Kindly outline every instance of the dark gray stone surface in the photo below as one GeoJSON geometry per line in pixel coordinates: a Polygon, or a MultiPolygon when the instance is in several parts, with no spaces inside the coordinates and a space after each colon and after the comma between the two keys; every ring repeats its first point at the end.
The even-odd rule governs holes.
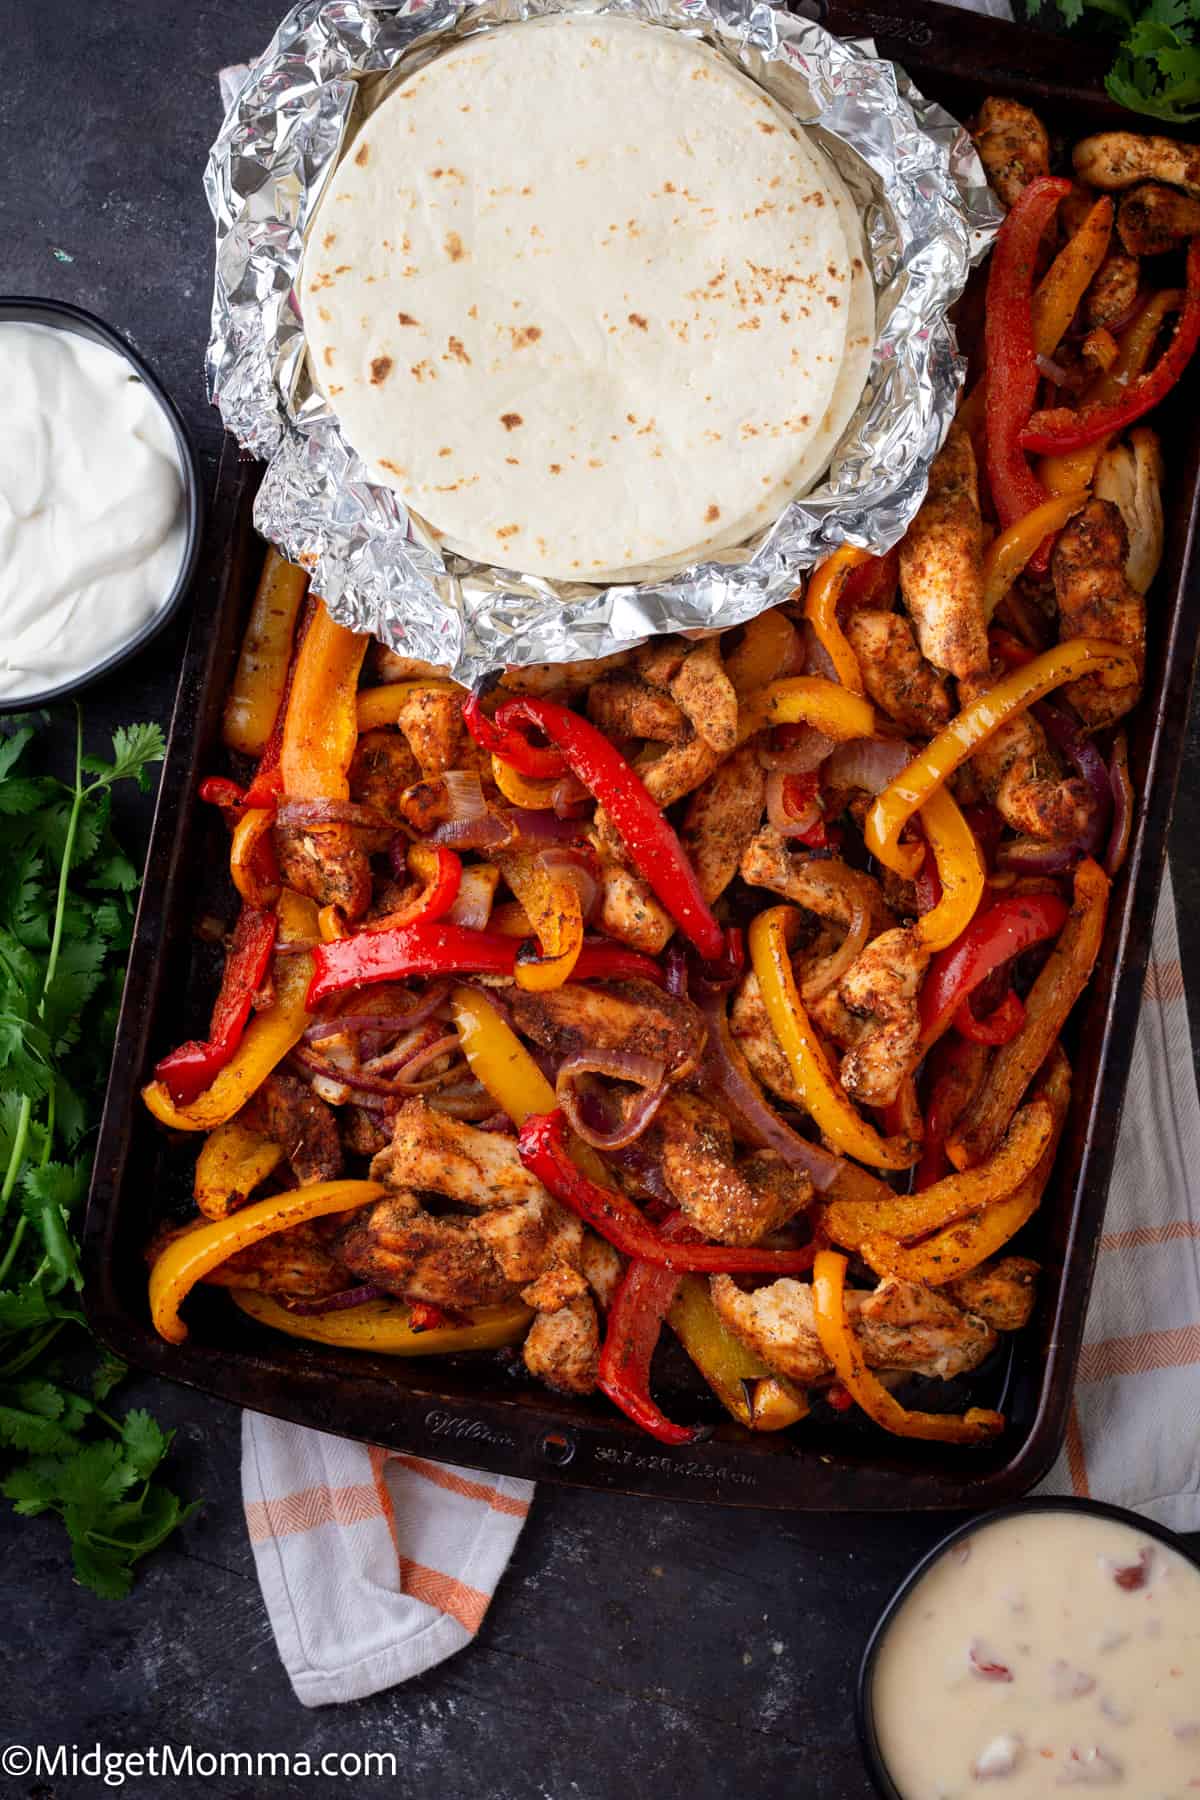
{"type": "MultiPolygon", "coordinates": [[[[0,1741],[130,1750],[168,1741],[200,1751],[397,1752],[399,1780],[130,1781],[123,1791],[139,1800],[395,1792],[447,1800],[608,1800],[631,1791],[668,1797],[793,1796],[798,1800],[867,1800],[870,1790],[853,1740],[852,1691],[857,1661],[874,1617],[903,1573],[949,1524],[936,1518],[806,1519],[543,1490],[477,1642],[467,1652],[405,1687],[354,1705],[308,1713],[295,1702],[274,1651],[240,1514],[238,1414],[184,1390],[135,1378],[122,1395],[179,1428],[172,1479],[204,1504],[177,1541],[151,1561],[128,1602],[108,1606],[73,1585],[57,1527],[0,1513],[0,1741]]],[[[211,231],[199,184],[204,154],[217,122],[216,69],[265,45],[282,0],[90,0],[9,0],[1,6],[6,75],[0,90],[0,239],[7,292],[57,296],[98,311],[130,336],[172,389],[210,463],[220,434],[202,390],[211,231]]],[[[120,718],[167,716],[181,639],[171,634],[88,701],[93,733],[120,718]]],[[[1200,895],[1197,719],[1194,715],[1173,853],[1186,970],[1197,967],[1200,895]]],[[[101,1792],[95,1779],[0,1780],[0,1793],[63,1800],[101,1792]]],[[[125,824],[135,842],[146,814],[125,803],[125,824]]]]}

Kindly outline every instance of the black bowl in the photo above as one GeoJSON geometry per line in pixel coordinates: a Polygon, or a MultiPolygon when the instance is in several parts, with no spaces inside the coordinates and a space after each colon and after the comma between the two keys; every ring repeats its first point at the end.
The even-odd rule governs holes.
{"type": "Polygon", "coordinates": [[[860,1666],[856,1702],[856,1721],[861,1749],[870,1775],[881,1800],[907,1800],[890,1778],[881,1754],[873,1716],[873,1678],[878,1655],[897,1611],[926,1572],[958,1541],[1001,1519],[1029,1512],[1059,1512],[1082,1511],[1126,1525],[1172,1549],[1200,1571],[1200,1555],[1195,1554],[1175,1533],[1131,1510],[1093,1500],[1068,1497],[1044,1497],[1018,1502],[974,1516],[944,1537],[920,1560],[891,1597],[869,1638],[860,1666]]]}
{"type": "Polygon", "coordinates": [[[203,488],[197,456],[177,407],[146,362],[116,330],[87,311],[64,302],[28,297],[0,298],[0,322],[34,323],[69,332],[102,344],[119,354],[139,377],[157,401],[172,428],[179,457],[186,513],[186,533],[184,550],[177,577],[163,605],[130,639],[86,672],[40,692],[16,698],[0,698],[0,714],[27,711],[79,691],[129,660],[161,631],[181,607],[190,586],[199,555],[203,522],[203,488]]]}

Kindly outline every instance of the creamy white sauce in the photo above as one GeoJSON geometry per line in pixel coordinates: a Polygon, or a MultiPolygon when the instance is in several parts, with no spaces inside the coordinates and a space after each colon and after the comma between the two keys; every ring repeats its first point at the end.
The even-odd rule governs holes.
{"type": "Polygon", "coordinates": [[[926,1573],[898,1610],[878,1653],[873,1682],[873,1715],[884,1763],[904,1800],[963,1800],[995,1794],[998,1800],[1035,1800],[1094,1789],[1131,1800],[1193,1800],[1200,1787],[1200,1573],[1179,1554],[1131,1528],[1079,1510],[1012,1514],[960,1540],[926,1573]]]}
{"type": "Polygon", "coordinates": [[[48,326],[0,321],[0,696],[15,700],[86,673],[130,640],[167,600],[183,560],[186,532],[183,484],[175,437],[161,406],[123,357],[105,345],[48,326]]]}

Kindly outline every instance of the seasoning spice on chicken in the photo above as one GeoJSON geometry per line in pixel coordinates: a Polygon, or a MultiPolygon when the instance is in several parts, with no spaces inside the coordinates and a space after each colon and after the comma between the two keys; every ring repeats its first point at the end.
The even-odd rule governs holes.
{"type": "MultiPolygon", "coordinates": [[[[652,1396],[654,1345],[671,1329],[732,1418],[754,1430],[797,1425],[821,1399],[860,1407],[884,1431],[968,1446],[994,1438],[1004,1420],[985,1406],[938,1413],[939,1383],[985,1370],[1004,1332],[1023,1329],[1037,1301],[1036,1219],[1069,1105],[1072,1074],[1059,1038],[1096,962],[1112,880],[1129,839],[1132,798],[1120,719],[1137,704],[1144,663],[1145,597],[1161,553],[1161,460],[1153,430],[1112,405],[1149,370],[1156,394],[1182,364],[1197,289],[1160,288],[1107,326],[1110,350],[1083,336],[1110,251],[1114,207],[1055,174],[1045,128],[1022,107],[994,101],[980,115],[980,148],[1011,211],[988,284],[985,387],[967,396],[906,539],[885,558],[841,552],[786,606],[698,642],[672,635],[602,661],[511,670],[476,694],[341,627],[270,561],[263,592],[287,591],[286,622],[265,641],[257,608],[226,721],[231,770],[201,786],[232,828],[231,868],[244,911],[230,934],[226,984],[206,1040],[163,1058],[145,1099],[165,1126],[209,1134],[196,1166],[197,1236],[159,1244],[153,1279],[173,1333],[189,1276],[231,1288],[237,1306],[291,1334],[409,1354],[519,1341],[529,1374],[573,1395],[600,1390],[668,1445],[692,1441],[697,1423],[668,1418],[652,1396]],[[1029,423],[1040,399],[1040,434],[1068,403],[1103,432],[1035,465],[1029,423]]],[[[1189,189],[1190,173],[1157,148],[1138,177],[1189,189]]],[[[1132,152],[1094,139],[1080,168],[1112,174],[1132,152]]],[[[1162,231],[1192,216],[1155,205],[1162,231]]]]}

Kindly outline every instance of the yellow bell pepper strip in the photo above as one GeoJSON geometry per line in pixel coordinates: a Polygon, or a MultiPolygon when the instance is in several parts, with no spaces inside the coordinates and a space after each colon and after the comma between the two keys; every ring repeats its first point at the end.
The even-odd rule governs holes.
{"type": "Polygon", "coordinates": [[[343,910],[334,903],[321,907],[318,913],[318,931],[322,942],[335,942],[347,935],[347,923],[343,910]]]}
{"type": "Polygon", "coordinates": [[[285,794],[292,799],[348,799],[347,773],[356,746],[359,728],[356,707],[358,677],[370,638],[368,633],[355,633],[334,622],[322,602],[317,607],[297,659],[285,720],[280,763],[285,794]]]}
{"type": "Polygon", "coordinates": [[[1114,210],[1111,198],[1104,194],[1095,203],[1054,261],[1034,292],[1032,299],[1034,350],[1037,355],[1051,357],[1071,324],[1083,295],[1107,254],[1113,223],[1114,210]]]}
{"type": "Polygon", "coordinates": [[[977,839],[947,787],[936,788],[921,810],[921,824],[936,864],[941,893],[935,905],[919,917],[916,928],[918,937],[930,952],[941,951],[954,942],[967,927],[978,909],[986,884],[986,869],[977,839]]]}
{"type": "Polygon", "coordinates": [[[1131,686],[1139,680],[1136,665],[1128,652],[1098,639],[1079,637],[1058,645],[1008,673],[991,690],[968,704],[878,795],[867,816],[863,835],[867,848],[882,864],[908,879],[914,878],[924,857],[923,847],[899,842],[903,826],[978,748],[1011,718],[1059,686],[1089,674],[1099,677],[1105,686],[1131,686]]]}
{"type": "Polygon", "coordinates": [[[206,1218],[219,1219],[242,1205],[256,1188],[283,1160],[284,1146],[232,1118],[217,1127],[206,1137],[198,1158],[194,1175],[194,1195],[199,1210],[206,1218]]]}
{"type": "Polygon", "coordinates": [[[770,1368],[729,1330],[713,1305],[706,1279],[691,1273],[682,1278],[676,1297],[667,1314],[667,1321],[701,1375],[732,1417],[747,1429],[752,1423],[747,1384],[770,1377],[770,1368]]]}
{"type": "Polygon", "coordinates": [[[957,1169],[969,1168],[986,1158],[1007,1128],[1031,1080],[1044,1063],[1058,1039],[1067,1017],[1091,977],[1102,939],[1111,882],[1095,861],[1086,857],[1075,872],[1072,909],[1050,955],[1025,999],[1026,1017],[1018,1033],[995,1053],[984,1081],[947,1140],[947,1153],[957,1169]]]}
{"type": "Polygon", "coordinates": [[[1089,498],[1087,488],[1080,488],[1068,494],[1055,494],[996,537],[988,548],[984,561],[984,617],[990,621],[997,607],[1009,592],[1045,538],[1057,534],[1089,498]]]}
{"type": "Polygon", "coordinates": [[[818,640],[830,658],[842,686],[854,694],[862,695],[865,691],[858,659],[838,621],[837,609],[850,574],[871,559],[868,552],[849,545],[842,545],[811,575],[805,599],[805,618],[811,625],[818,640]]]}
{"type": "Polygon", "coordinates": [[[188,1330],[180,1315],[180,1306],[195,1285],[234,1254],[280,1232],[328,1215],[354,1210],[385,1196],[388,1189],[374,1181],[340,1180],[312,1184],[259,1200],[222,1218],[197,1225],[170,1241],[155,1259],[150,1272],[149,1291],[154,1329],[169,1343],[182,1343],[188,1330]]]}
{"type": "Polygon", "coordinates": [[[291,1336],[331,1346],[390,1356],[426,1356],[495,1349],[522,1342],[534,1314],[529,1308],[515,1301],[472,1309],[467,1323],[414,1330],[408,1307],[398,1301],[374,1300],[349,1309],[312,1315],[296,1314],[258,1290],[230,1289],[230,1296],[241,1311],[258,1323],[291,1336]]]}
{"type": "Polygon", "coordinates": [[[267,808],[249,808],[238,820],[233,831],[230,853],[230,870],[234,886],[248,907],[269,908],[277,904],[280,888],[280,874],[271,836],[275,813],[267,808]]]}
{"type": "Polygon", "coordinates": [[[874,1422],[895,1435],[933,1441],[974,1445],[988,1442],[1004,1428],[1003,1414],[973,1407],[964,1415],[936,1414],[905,1409],[868,1368],[846,1312],[845,1299],[846,1257],[828,1249],[817,1254],[813,1275],[814,1320],[821,1345],[843,1387],[874,1422]]]}
{"type": "Polygon", "coordinates": [[[296,623],[307,587],[307,574],[270,547],[265,558],[224,711],[223,740],[230,750],[256,757],[261,755],[273,730],[283,696],[289,666],[296,623]]]}
{"type": "Polygon", "coordinates": [[[780,905],[761,912],[751,924],[749,935],[750,959],[773,1032],[785,1054],[806,1110],[835,1150],[876,1167],[900,1169],[912,1166],[918,1150],[906,1140],[883,1139],[861,1116],[840,1085],[806,1013],[794,978],[789,953],[788,931],[801,921],[797,908],[780,905]]]}
{"type": "Polygon", "coordinates": [[[908,1247],[883,1232],[868,1234],[857,1247],[857,1253],[879,1276],[893,1276],[934,1286],[945,1284],[973,1271],[1001,1249],[1036,1211],[1052,1171],[1070,1097],[1071,1071],[1061,1048],[1056,1048],[1037,1093],[1051,1109],[1054,1124],[1050,1137],[1035,1168],[1008,1196],[990,1203],[980,1211],[908,1247]]]}
{"type": "Polygon", "coordinates": [[[838,742],[873,736],[875,727],[875,715],[870,703],[845,687],[820,677],[798,676],[772,682],[754,702],[755,712],[761,712],[761,723],[772,726],[786,724],[805,723],[838,742]]]}
{"type": "Polygon", "coordinates": [[[492,777],[501,794],[512,804],[522,809],[545,811],[553,808],[555,794],[563,779],[536,780],[524,775],[496,754],[491,757],[492,777]]]}
{"type": "Polygon", "coordinates": [[[522,906],[540,946],[530,943],[517,952],[514,973],[517,986],[528,991],[544,991],[562,986],[570,978],[582,949],[584,932],[580,890],[567,870],[548,863],[536,850],[497,851],[494,859],[508,886],[522,906]]]}
{"type": "Polygon", "coordinates": [[[724,671],[739,699],[743,700],[797,664],[801,652],[795,626],[779,609],[774,607],[747,622],[741,641],[724,659],[724,671]]]}
{"type": "Polygon", "coordinates": [[[1051,1138],[1055,1121],[1049,1104],[1034,1099],[1017,1113],[1002,1144],[985,1163],[951,1174],[918,1193],[893,1196],[888,1202],[868,1203],[835,1200],[824,1207],[820,1227],[830,1241],[855,1252],[869,1237],[882,1232],[901,1242],[909,1242],[939,1230],[1012,1193],[1034,1171],[1051,1138]]]}
{"type": "MultiPolygon", "coordinates": [[[[177,1130],[210,1131],[232,1117],[299,1040],[312,1020],[304,1002],[312,976],[312,958],[304,952],[274,956],[272,977],[274,1004],[251,1018],[234,1053],[207,1088],[186,1105],[176,1104],[165,1084],[155,1079],[141,1091],[146,1106],[162,1124],[177,1130]]],[[[279,938],[283,943],[316,939],[317,911],[312,903],[284,888],[279,904],[279,938]]]]}
{"type": "Polygon", "coordinates": [[[357,695],[356,705],[357,727],[359,733],[387,726],[395,726],[408,699],[416,691],[454,693],[464,697],[467,691],[449,680],[430,678],[418,680],[408,680],[360,690],[357,695]]]}
{"type": "Polygon", "coordinates": [[[770,1375],[753,1383],[750,1395],[750,1424],[752,1431],[773,1432],[788,1428],[809,1415],[811,1408],[807,1393],[786,1378],[778,1375],[770,1375]]]}

